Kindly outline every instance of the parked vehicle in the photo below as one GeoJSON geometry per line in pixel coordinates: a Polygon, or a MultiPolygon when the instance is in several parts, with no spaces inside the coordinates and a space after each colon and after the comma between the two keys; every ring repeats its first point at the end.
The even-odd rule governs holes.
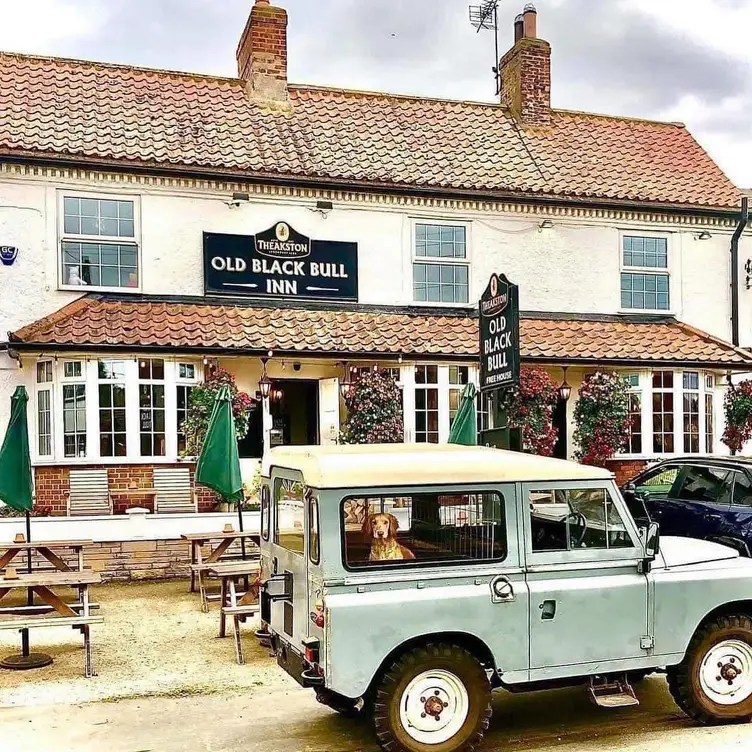
{"type": "Polygon", "coordinates": [[[637,502],[643,504],[650,520],[659,522],[662,535],[680,536],[710,541],[730,546],[748,558],[752,549],[752,459],[733,457],[706,458],[688,457],[663,461],[637,475],[624,489],[627,499],[633,492],[637,497],[637,502]]]}
{"type": "Polygon", "coordinates": [[[703,724],[735,722],[752,719],[752,563],[730,548],[710,542],[667,537],[659,541],[657,523],[638,528],[610,472],[571,463],[484,448],[395,446],[276,448],[263,461],[261,640],[273,646],[279,665],[303,686],[314,689],[319,701],[346,715],[368,712],[382,748],[391,752],[464,752],[475,750],[490,722],[492,689],[520,692],[580,684],[600,707],[638,705],[630,679],[667,666],[669,687],[680,709],[703,724]]]}

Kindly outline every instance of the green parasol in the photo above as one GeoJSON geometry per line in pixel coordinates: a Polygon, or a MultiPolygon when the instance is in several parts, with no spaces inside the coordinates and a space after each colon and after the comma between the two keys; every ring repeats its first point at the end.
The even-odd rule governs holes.
{"type": "MultiPolygon", "coordinates": [[[[30,513],[33,507],[33,485],[29,441],[27,415],[28,396],[25,387],[18,386],[11,399],[11,412],[6,434],[0,452],[0,500],[17,511],[25,512],[26,520],[26,539],[30,542],[31,536],[30,513]]],[[[9,656],[0,662],[0,667],[16,670],[22,670],[43,667],[53,662],[47,654],[30,653],[28,628],[20,632],[22,636],[22,651],[20,655],[9,656]]],[[[32,558],[31,550],[27,550],[27,572],[32,573],[32,558]]],[[[30,588],[27,592],[27,606],[33,606],[33,594],[30,588]]]]}
{"type": "MultiPolygon", "coordinates": [[[[237,503],[240,531],[243,531],[242,503],[244,498],[236,431],[232,406],[232,397],[229,387],[223,386],[217,394],[200,456],[197,463],[195,481],[212,489],[229,502],[237,503]]],[[[245,548],[244,539],[240,541],[245,559],[245,548]]]]}
{"type": "Polygon", "coordinates": [[[28,397],[25,387],[19,385],[11,399],[11,413],[6,435],[0,453],[0,500],[19,512],[30,512],[33,507],[33,487],[27,419],[27,409],[28,397]]]}
{"type": "Polygon", "coordinates": [[[448,442],[454,444],[469,446],[477,446],[476,387],[472,384],[467,384],[464,389],[461,398],[460,406],[452,424],[448,442]]]}

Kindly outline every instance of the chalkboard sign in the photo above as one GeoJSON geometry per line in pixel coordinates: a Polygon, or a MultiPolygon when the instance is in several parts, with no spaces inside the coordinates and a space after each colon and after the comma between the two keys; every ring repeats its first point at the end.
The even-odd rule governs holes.
{"type": "Polygon", "coordinates": [[[285,222],[279,222],[270,229],[254,236],[204,233],[204,272],[206,293],[250,297],[358,301],[358,243],[331,241],[313,240],[299,233],[285,222]]]}
{"type": "Polygon", "coordinates": [[[493,274],[479,303],[480,331],[480,387],[482,391],[507,388],[518,385],[520,376],[519,299],[518,287],[510,282],[505,275],[493,274]]]}

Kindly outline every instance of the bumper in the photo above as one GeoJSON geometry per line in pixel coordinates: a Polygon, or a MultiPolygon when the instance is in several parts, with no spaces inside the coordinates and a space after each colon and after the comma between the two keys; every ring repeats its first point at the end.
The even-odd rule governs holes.
{"type": "Polygon", "coordinates": [[[326,679],[318,673],[317,669],[302,656],[273,634],[271,639],[273,648],[276,654],[278,665],[283,669],[299,684],[305,688],[323,687],[326,679]]]}

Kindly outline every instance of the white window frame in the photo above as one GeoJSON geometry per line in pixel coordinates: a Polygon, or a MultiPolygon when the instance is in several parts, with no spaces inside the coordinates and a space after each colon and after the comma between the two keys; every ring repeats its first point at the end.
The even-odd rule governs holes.
{"type": "Polygon", "coordinates": [[[476,365],[469,363],[440,364],[421,361],[403,365],[401,369],[401,378],[403,390],[403,401],[405,436],[405,443],[417,444],[416,419],[415,409],[416,405],[415,395],[418,389],[426,388],[424,384],[416,384],[415,369],[420,366],[436,366],[438,370],[438,384],[429,386],[438,389],[438,411],[439,417],[438,444],[446,444],[449,438],[450,428],[450,400],[449,395],[451,390],[464,390],[464,385],[458,385],[450,384],[449,368],[454,367],[468,367],[468,382],[478,386],[478,370],[476,365]]]}
{"type": "Polygon", "coordinates": [[[88,192],[59,190],[57,200],[58,221],[57,226],[58,233],[57,250],[58,289],[82,292],[115,292],[129,294],[137,294],[142,292],[144,275],[141,230],[141,218],[140,195],[100,192],[88,192]],[[135,245],[137,253],[138,287],[83,286],[71,285],[65,282],[63,255],[63,242],[95,243],[125,245],[135,245]],[[64,202],[66,198],[119,201],[129,201],[133,203],[134,237],[130,238],[100,235],[66,234],[65,223],[64,202]]]}
{"type": "Polygon", "coordinates": [[[39,359],[35,364],[33,371],[34,376],[35,415],[34,419],[35,433],[32,443],[34,448],[33,455],[43,460],[50,460],[54,459],[57,445],[55,431],[56,426],[55,415],[56,400],[55,395],[55,363],[50,359],[39,359]],[[47,392],[49,396],[50,428],[50,454],[41,455],[40,451],[40,396],[41,392],[47,392]],[[38,367],[40,363],[50,364],[51,370],[51,381],[38,382],[38,367]]]}
{"type": "MultiPolygon", "coordinates": [[[[167,396],[168,388],[168,381],[167,377],[168,363],[163,357],[149,355],[139,358],[137,363],[139,367],[138,390],[138,455],[143,459],[163,459],[168,456],[167,396]],[[142,434],[147,433],[152,437],[152,449],[156,442],[155,436],[159,435],[154,426],[154,417],[160,409],[164,414],[164,454],[160,455],[154,454],[143,454],[141,450],[141,442],[142,434]],[[153,388],[161,386],[163,390],[164,406],[160,408],[154,407],[142,408],[140,402],[141,386],[150,386],[152,402],[154,393],[153,388]],[[163,371],[163,379],[156,379],[152,377],[145,379],[140,378],[140,362],[152,362],[161,360],[163,371]],[[143,432],[141,424],[141,409],[150,410],[152,425],[151,431],[143,432]]],[[[126,411],[126,421],[128,416],[126,411]]]]}
{"type": "Polygon", "coordinates": [[[719,400],[721,396],[721,390],[716,384],[717,380],[715,373],[699,368],[657,368],[650,370],[626,369],[620,372],[624,374],[638,374],[639,386],[629,391],[641,394],[641,404],[642,452],[637,454],[626,452],[615,455],[616,460],[669,458],[683,456],[701,457],[712,455],[717,449],[719,426],[719,400]],[[673,416],[674,420],[674,451],[670,453],[660,453],[653,451],[653,393],[652,378],[654,373],[660,371],[668,371],[673,373],[674,383],[671,391],[674,398],[673,416]],[[700,452],[691,454],[684,450],[684,431],[683,422],[684,414],[683,399],[685,391],[683,387],[685,373],[699,373],[699,398],[700,452]],[[712,397],[714,415],[714,433],[712,450],[707,453],[705,424],[706,412],[706,394],[712,397]],[[708,378],[712,379],[713,389],[708,388],[708,378]]]}
{"type": "MultiPolygon", "coordinates": [[[[101,354],[73,355],[53,361],[53,381],[36,385],[42,389],[51,389],[52,423],[52,456],[39,456],[38,395],[35,387],[35,416],[29,427],[34,426],[34,436],[30,437],[35,464],[42,465],[62,464],[71,466],[96,463],[106,465],[173,464],[181,459],[177,452],[177,385],[196,387],[202,383],[204,374],[200,359],[189,357],[176,358],[159,355],[101,354]],[[144,358],[165,360],[165,378],[163,383],[165,387],[165,409],[166,455],[162,457],[141,457],[140,451],[139,364],[139,360],[144,358]],[[125,383],[127,454],[121,457],[101,457],[99,422],[99,383],[125,383]],[[63,387],[83,384],[86,388],[86,424],[87,452],[85,457],[64,457],[63,410],[63,387]],[[98,361],[122,361],[125,365],[125,378],[120,380],[99,380],[98,375],[98,361]],[[80,361],[82,365],[82,377],[65,378],[64,362],[80,361]],[[179,363],[189,363],[195,366],[195,378],[191,380],[179,379],[179,363]]],[[[34,382],[36,379],[36,360],[34,367],[34,382]]],[[[50,358],[39,358],[46,361],[50,358]]]]}
{"type": "Polygon", "coordinates": [[[620,230],[619,235],[619,271],[617,283],[618,297],[618,310],[623,313],[646,313],[656,315],[671,315],[676,313],[677,307],[676,297],[681,292],[674,287],[677,276],[675,265],[675,258],[678,254],[674,252],[673,244],[674,236],[669,233],[661,233],[642,230],[620,230]],[[636,308],[626,308],[622,305],[621,288],[622,275],[626,273],[654,276],[664,276],[668,278],[669,300],[669,305],[668,309],[636,308]],[[624,241],[626,237],[635,237],[667,240],[667,265],[665,269],[653,267],[627,266],[624,262],[624,241]]]}
{"type": "Polygon", "coordinates": [[[465,220],[442,219],[421,217],[412,217],[410,221],[410,236],[409,295],[410,305],[433,308],[465,308],[474,306],[473,264],[472,253],[472,222],[465,220]],[[417,264],[463,266],[467,268],[468,278],[468,299],[467,303],[419,301],[415,299],[415,266],[417,264]],[[431,225],[445,227],[464,227],[466,235],[466,255],[465,259],[447,258],[441,258],[417,255],[417,225],[431,225]]]}

